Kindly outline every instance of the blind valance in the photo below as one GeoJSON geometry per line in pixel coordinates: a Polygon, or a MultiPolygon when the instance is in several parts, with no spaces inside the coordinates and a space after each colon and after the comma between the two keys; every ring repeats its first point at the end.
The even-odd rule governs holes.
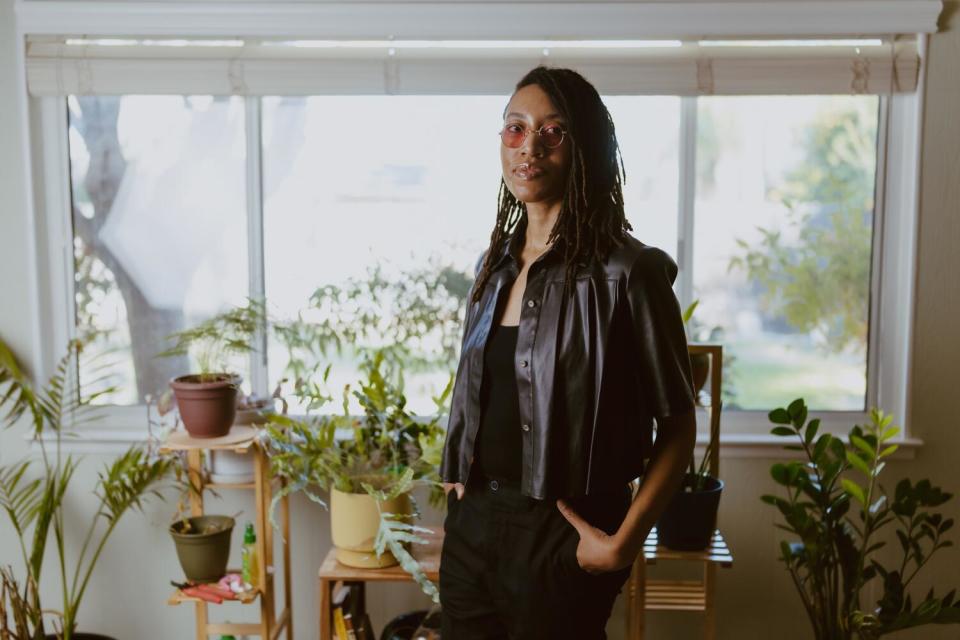
{"type": "Polygon", "coordinates": [[[584,73],[603,94],[689,95],[902,93],[916,90],[920,61],[916,41],[913,37],[836,41],[590,41],[488,42],[412,41],[289,41],[262,39],[203,40],[85,39],[46,35],[28,37],[26,56],[28,89],[31,95],[110,94],[317,95],[348,94],[508,94],[516,81],[536,64],[571,67],[584,73]]]}

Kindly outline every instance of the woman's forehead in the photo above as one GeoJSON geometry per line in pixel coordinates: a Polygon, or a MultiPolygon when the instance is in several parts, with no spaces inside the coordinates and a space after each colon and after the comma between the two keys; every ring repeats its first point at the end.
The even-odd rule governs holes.
{"type": "Polygon", "coordinates": [[[563,119],[552,102],[549,96],[539,85],[533,84],[521,88],[514,93],[504,110],[504,118],[515,118],[527,120],[563,119]]]}

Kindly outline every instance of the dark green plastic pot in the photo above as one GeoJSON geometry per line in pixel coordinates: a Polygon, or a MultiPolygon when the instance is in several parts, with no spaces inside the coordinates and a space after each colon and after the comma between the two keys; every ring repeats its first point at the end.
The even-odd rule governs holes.
{"type": "Polygon", "coordinates": [[[184,521],[178,520],[170,526],[170,533],[174,540],[179,561],[187,579],[199,582],[216,582],[225,574],[229,558],[232,532],[236,521],[230,516],[206,515],[188,518],[190,530],[198,533],[183,533],[184,521]],[[211,533],[202,533],[211,525],[216,525],[218,530],[211,533]]]}

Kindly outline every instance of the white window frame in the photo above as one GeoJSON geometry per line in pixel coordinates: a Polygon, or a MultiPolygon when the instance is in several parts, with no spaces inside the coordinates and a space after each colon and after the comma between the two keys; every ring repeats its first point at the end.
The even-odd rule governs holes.
{"type": "MultiPolygon", "coordinates": [[[[920,148],[925,80],[922,72],[916,93],[880,97],[869,344],[867,406],[881,406],[903,425],[901,455],[909,458],[922,441],[910,436],[909,414],[910,366],[915,281],[920,148]]],[[[66,100],[58,97],[29,98],[22,82],[20,99],[30,122],[28,156],[33,158],[27,177],[32,195],[31,220],[35,243],[33,273],[38,290],[34,302],[35,334],[34,370],[44,379],[69,341],[74,326],[73,249],[66,100]]],[[[105,20],[103,15],[92,17],[85,13],[85,5],[98,3],[30,2],[18,1],[18,33],[55,32],[58,28],[100,35],[147,32],[168,34],[210,35],[247,30],[305,36],[331,36],[314,26],[305,33],[294,25],[327,23],[286,14],[284,25],[258,23],[262,16],[254,11],[229,14],[242,24],[223,25],[224,13],[214,4],[161,21],[141,7],[119,7],[105,20]],[[197,10],[207,17],[197,22],[197,10]]],[[[692,299],[696,97],[682,97],[681,102],[678,259],[681,269],[677,295],[685,307],[692,299]]],[[[251,297],[264,297],[260,129],[260,97],[246,97],[248,253],[251,297]]],[[[764,411],[723,411],[723,456],[768,457],[773,448],[782,456],[780,439],[760,434],[768,424],[764,411]]],[[[144,438],[146,419],[144,406],[110,408],[100,428],[85,428],[73,447],[94,451],[118,448],[144,438]]],[[[758,2],[751,10],[750,21],[718,25],[714,33],[723,36],[727,27],[744,36],[744,24],[755,26],[751,34],[789,35],[780,19],[787,3],[758,2]]],[[[685,16],[647,13],[650,35],[679,34],[700,5],[718,6],[714,3],[688,3],[685,16]]],[[[839,434],[869,418],[865,411],[817,412],[825,428],[839,434]]],[[[257,336],[260,347],[251,358],[251,379],[255,392],[268,392],[265,336],[257,336]]],[[[861,2],[831,2],[824,3],[824,26],[853,10],[861,2]]],[[[363,37],[365,5],[357,4],[350,10],[352,30],[363,37]]],[[[456,37],[464,37],[451,20],[440,20],[430,26],[456,37]]],[[[890,25],[906,16],[890,14],[869,27],[893,31],[890,25]]],[[[931,9],[935,2],[891,2],[889,6],[931,9]]],[[[332,4],[319,8],[285,6],[290,12],[328,11],[332,4]]],[[[477,36],[496,23],[479,21],[471,35],[477,36]]],[[[624,4],[620,10],[648,12],[652,8],[624,4]]],[[[926,35],[917,36],[922,60],[926,55],[926,35]]],[[[584,37],[597,36],[595,24],[578,33],[584,37]]],[[[815,26],[805,25],[806,36],[820,33],[815,26]]],[[[25,64],[22,49],[17,52],[21,75],[25,64]]],[[[403,19],[397,15],[391,18],[403,33],[403,19]]],[[[698,422],[706,425],[706,414],[701,410],[698,422]]],[[[859,33],[871,31],[859,21],[859,33]]],[[[487,11],[488,5],[476,5],[478,11],[487,11]]],[[[919,23],[919,11],[909,16],[919,23]]],[[[701,448],[707,435],[697,437],[701,448]]]]}

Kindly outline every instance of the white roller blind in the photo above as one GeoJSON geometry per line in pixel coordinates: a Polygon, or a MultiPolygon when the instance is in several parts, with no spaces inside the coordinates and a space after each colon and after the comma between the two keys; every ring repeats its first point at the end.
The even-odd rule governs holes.
{"type": "Polygon", "coordinates": [[[898,93],[915,91],[920,61],[915,40],[907,37],[858,41],[658,42],[360,42],[248,40],[85,40],[56,36],[29,36],[27,43],[27,80],[30,93],[35,96],[81,94],[213,94],[264,95],[379,94],[506,94],[524,73],[538,63],[579,69],[604,94],[692,95],[898,93]]]}

